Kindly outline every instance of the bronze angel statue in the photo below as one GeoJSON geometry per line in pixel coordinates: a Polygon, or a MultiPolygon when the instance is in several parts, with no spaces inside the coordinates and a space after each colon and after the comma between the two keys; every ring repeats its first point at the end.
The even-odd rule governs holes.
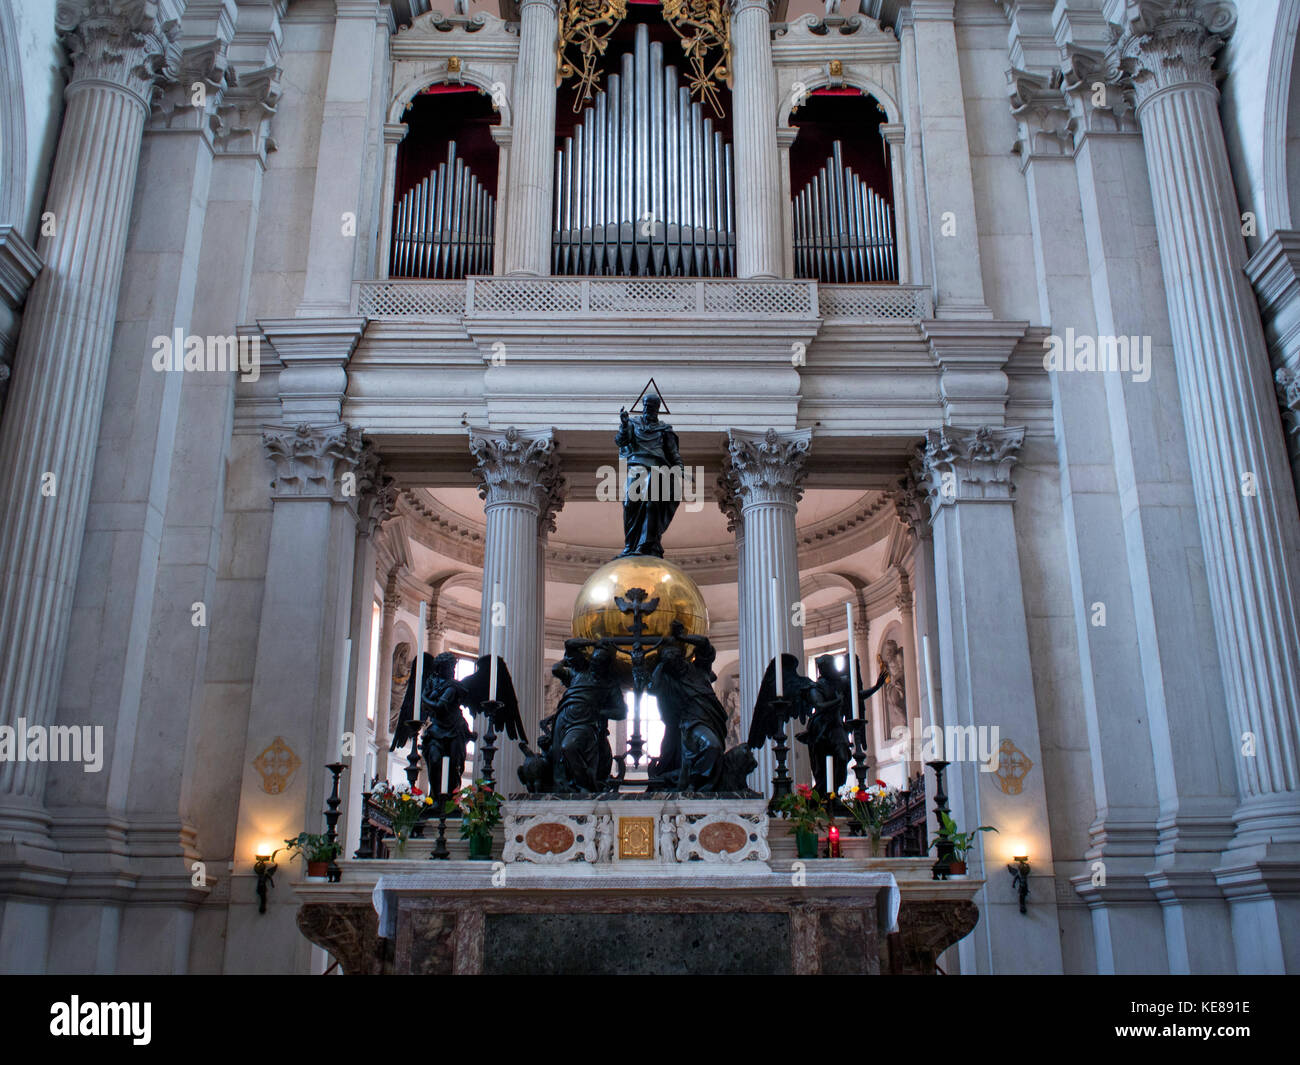
{"type": "MultiPolygon", "coordinates": [[[[822,796],[833,795],[836,789],[847,781],[847,767],[852,758],[851,739],[856,732],[862,744],[866,745],[866,718],[854,718],[848,670],[837,667],[834,655],[823,655],[815,659],[819,678],[815,681],[798,673],[798,661],[792,654],[782,654],[784,701],[777,699],[775,680],[776,659],[770,662],[762,680],[752,719],[748,745],[754,750],[770,739],[779,739],[789,721],[796,718],[807,727],[795,737],[808,748],[816,788],[822,796]],[[827,781],[826,760],[831,757],[833,778],[827,781]]],[[[889,673],[883,669],[871,688],[859,690],[859,706],[887,682],[889,673]]]]}
{"type": "MultiPolygon", "coordinates": [[[[441,760],[446,756],[449,767],[449,788],[456,790],[464,770],[467,743],[478,737],[464,717],[463,710],[468,709],[473,717],[486,712],[485,707],[489,703],[491,656],[485,654],[477,660],[475,672],[459,681],[454,676],[457,657],[448,651],[435,656],[425,651],[423,660],[422,695],[418,719],[414,711],[415,669],[410,676],[390,750],[394,750],[419,736],[419,749],[428,769],[430,794],[441,804],[441,760]]],[[[517,699],[505,661],[497,658],[497,706],[492,721],[493,726],[518,742],[526,739],[517,699]]]]}

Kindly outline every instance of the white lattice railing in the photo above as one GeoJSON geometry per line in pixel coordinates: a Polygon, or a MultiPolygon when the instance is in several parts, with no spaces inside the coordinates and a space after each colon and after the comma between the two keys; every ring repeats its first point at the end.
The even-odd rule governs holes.
{"type": "Polygon", "coordinates": [[[828,319],[849,319],[880,322],[891,321],[914,321],[931,318],[933,314],[931,289],[925,287],[913,286],[863,285],[846,284],[840,285],[820,284],[817,289],[821,317],[828,319]]]}
{"type": "Polygon", "coordinates": [[[714,318],[758,319],[771,318],[845,318],[870,321],[913,321],[932,316],[929,288],[868,285],[822,285],[806,280],[473,277],[462,281],[368,281],[355,284],[356,313],[371,319],[443,318],[448,319],[518,315],[547,317],[696,315],[714,318]]]}

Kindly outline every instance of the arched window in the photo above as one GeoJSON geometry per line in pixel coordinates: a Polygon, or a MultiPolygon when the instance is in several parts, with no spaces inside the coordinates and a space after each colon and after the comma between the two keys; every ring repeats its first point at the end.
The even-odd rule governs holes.
{"type": "Polygon", "coordinates": [[[795,276],[831,283],[898,283],[898,270],[892,185],[884,142],[878,129],[887,119],[876,101],[853,87],[816,89],[789,120],[799,131],[790,155],[795,276]]]}
{"type": "Polygon", "coordinates": [[[402,120],[410,130],[398,148],[389,277],[449,279],[492,273],[495,236],[498,153],[489,128],[500,120],[489,96],[474,85],[442,83],[429,86],[413,99],[402,120]]]}
{"type": "Polygon", "coordinates": [[[590,92],[581,81],[564,85],[557,101],[556,173],[553,233],[553,273],[559,275],[673,276],[735,276],[735,234],[729,89],[719,83],[692,97],[690,63],[674,30],[664,19],[659,3],[631,3],[623,20],[609,34],[607,49],[596,64],[590,92]]]}

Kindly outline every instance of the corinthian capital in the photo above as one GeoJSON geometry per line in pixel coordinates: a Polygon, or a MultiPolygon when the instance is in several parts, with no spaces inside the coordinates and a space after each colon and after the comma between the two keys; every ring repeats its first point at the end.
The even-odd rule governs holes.
{"type": "Polygon", "coordinates": [[[364,446],[356,468],[356,490],[358,531],[365,537],[371,537],[396,511],[399,492],[395,479],[384,472],[382,463],[374,446],[367,442],[364,446]]]}
{"type": "Polygon", "coordinates": [[[806,473],[806,460],[810,449],[812,433],[811,429],[783,432],[770,428],[763,433],[729,430],[728,448],[743,509],[755,504],[772,503],[797,504],[803,495],[802,481],[806,473]]]}
{"type": "Polygon", "coordinates": [[[1237,16],[1235,5],[1227,0],[1127,0],[1121,24],[1115,28],[1116,39],[1111,47],[1112,62],[1131,77],[1139,109],[1157,91],[1183,84],[1196,83],[1213,86],[1216,81],[1214,66],[1215,56],[1235,27],[1237,16]]]}
{"type": "Polygon", "coordinates": [[[1300,435],[1300,373],[1282,367],[1277,372],[1275,377],[1279,397],[1285,409],[1284,414],[1292,434],[1300,435]]]}
{"type": "Polygon", "coordinates": [[[927,478],[923,458],[926,446],[920,443],[910,458],[907,473],[899,480],[897,488],[892,490],[889,495],[895,506],[898,518],[916,536],[923,539],[929,536],[929,512],[927,478]]]}
{"type": "Polygon", "coordinates": [[[292,427],[266,426],[261,438],[275,469],[273,488],[274,498],[322,498],[342,502],[357,496],[355,479],[350,485],[342,481],[345,474],[355,475],[363,453],[362,431],[341,423],[324,427],[301,424],[292,427]]]}
{"type": "Polygon", "coordinates": [[[923,459],[926,491],[933,509],[963,501],[1010,501],[1014,491],[1011,475],[1026,433],[1023,428],[995,428],[987,426],[971,429],[945,426],[928,432],[923,459]]]}
{"type": "Polygon", "coordinates": [[[479,493],[487,506],[503,503],[521,504],[536,508],[541,518],[543,509],[556,487],[557,465],[553,429],[526,430],[510,427],[502,431],[471,428],[469,432],[471,453],[475,461],[480,482],[479,493]]]}
{"type": "Polygon", "coordinates": [[[179,26],[176,20],[164,20],[157,0],[60,0],[55,11],[56,28],[74,68],[69,91],[84,83],[105,82],[115,85],[135,96],[148,111],[158,85],[175,80],[176,66],[179,60],[179,26]]]}

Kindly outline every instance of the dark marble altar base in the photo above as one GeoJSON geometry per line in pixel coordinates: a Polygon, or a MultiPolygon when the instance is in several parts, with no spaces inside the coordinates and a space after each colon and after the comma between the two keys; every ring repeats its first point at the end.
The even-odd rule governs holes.
{"type": "Polygon", "coordinates": [[[392,971],[398,974],[492,974],[541,975],[804,974],[867,975],[881,972],[875,905],[848,898],[808,898],[806,894],[731,899],[716,893],[675,892],[668,895],[585,892],[581,895],[540,893],[525,897],[488,895],[472,898],[405,898],[399,901],[392,971]]]}

